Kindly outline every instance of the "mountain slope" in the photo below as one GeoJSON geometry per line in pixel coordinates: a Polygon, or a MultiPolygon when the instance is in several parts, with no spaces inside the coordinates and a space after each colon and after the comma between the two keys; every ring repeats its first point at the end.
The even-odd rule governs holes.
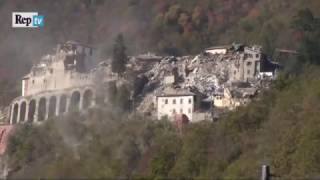
{"type": "Polygon", "coordinates": [[[236,179],[241,178],[248,179],[257,179],[260,175],[260,168],[262,164],[270,165],[272,173],[284,179],[303,178],[313,178],[319,176],[319,130],[320,123],[319,118],[320,108],[319,104],[320,92],[319,67],[307,67],[301,76],[284,81],[278,80],[272,90],[268,90],[247,107],[242,107],[226,116],[216,123],[204,122],[187,125],[180,136],[171,123],[164,121],[154,121],[138,116],[131,118],[114,113],[108,109],[94,110],[86,116],[72,114],[61,119],[52,119],[40,126],[23,125],[17,129],[10,142],[8,154],[10,158],[10,168],[15,169],[10,176],[14,178],[26,177],[33,178],[48,177],[52,178],[67,177],[124,178],[137,177],[160,178],[195,178],[236,179]]]}

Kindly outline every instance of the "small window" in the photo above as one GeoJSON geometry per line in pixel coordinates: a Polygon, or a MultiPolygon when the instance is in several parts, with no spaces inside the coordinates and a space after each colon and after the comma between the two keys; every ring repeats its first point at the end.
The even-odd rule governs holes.
{"type": "Polygon", "coordinates": [[[32,84],[36,83],[35,82],[35,80],[32,80],[32,84]]]}
{"type": "Polygon", "coordinates": [[[180,104],[183,104],[183,99],[181,98],[180,100],[180,104]]]}
{"type": "Polygon", "coordinates": [[[183,114],[183,109],[180,109],[180,113],[183,114]]]}
{"type": "Polygon", "coordinates": [[[260,55],[258,54],[256,54],[256,58],[259,58],[260,55]]]}
{"type": "Polygon", "coordinates": [[[192,102],[192,99],[190,97],[189,99],[189,104],[193,103],[192,102]]]}
{"type": "Polygon", "coordinates": [[[50,69],[50,73],[53,74],[53,69],[50,69]]]}
{"type": "Polygon", "coordinates": [[[191,113],[191,109],[189,107],[188,111],[189,115],[191,113]]]}
{"type": "Polygon", "coordinates": [[[176,104],[176,99],[173,99],[173,104],[176,104]]]}
{"type": "Polygon", "coordinates": [[[168,104],[168,99],[165,99],[165,104],[168,104]]]}
{"type": "Polygon", "coordinates": [[[172,113],[176,113],[176,110],[174,109],[173,108],[172,113]]]}
{"type": "Polygon", "coordinates": [[[44,78],[43,83],[46,83],[46,79],[45,80],[44,78]]]}
{"type": "Polygon", "coordinates": [[[247,70],[247,74],[250,74],[250,70],[247,70]]]}
{"type": "Polygon", "coordinates": [[[252,64],[252,62],[247,62],[247,66],[251,66],[252,64]]]}
{"type": "Polygon", "coordinates": [[[237,72],[237,71],[235,69],[234,74],[235,76],[237,72]]]}

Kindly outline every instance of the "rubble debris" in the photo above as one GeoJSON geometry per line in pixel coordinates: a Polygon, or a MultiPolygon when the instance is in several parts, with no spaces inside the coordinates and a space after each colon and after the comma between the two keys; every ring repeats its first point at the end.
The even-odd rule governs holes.
{"type": "MultiPolygon", "coordinates": [[[[150,61],[149,64],[138,65],[134,59],[130,62],[135,63],[135,68],[145,75],[150,80],[145,86],[142,95],[142,99],[138,106],[138,110],[143,112],[148,109],[151,103],[156,104],[154,97],[160,93],[164,93],[166,88],[170,87],[181,90],[185,90],[196,93],[198,98],[207,101],[211,101],[214,108],[225,108],[231,110],[241,105],[245,105],[263,88],[268,88],[271,81],[275,79],[277,70],[279,66],[264,55],[261,46],[247,46],[235,43],[229,46],[207,48],[205,52],[195,56],[171,57],[163,57],[159,62],[150,61]]],[[[154,115],[156,115],[156,112],[148,112],[154,115]]]]}

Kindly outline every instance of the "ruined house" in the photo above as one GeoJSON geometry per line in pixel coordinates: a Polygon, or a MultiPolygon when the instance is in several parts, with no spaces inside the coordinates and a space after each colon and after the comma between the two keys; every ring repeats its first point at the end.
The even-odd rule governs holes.
{"type": "Polygon", "coordinates": [[[219,108],[225,108],[230,110],[234,110],[237,107],[245,105],[250,102],[250,101],[257,93],[257,88],[250,87],[244,88],[239,88],[225,87],[227,88],[223,88],[223,93],[217,94],[214,97],[213,104],[214,102],[214,107],[219,108]]]}
{"type": "Polygon", "coordinates": [[[198,104],[203,102],[208,103],[217,108],[233,109],[241,105],[245,105],[255,96],[259,89],[267,87],[270,82],[275,78],[278,65],[272,62],[264,55],[260,46],[247,46],[240,44],[233,44],[229,46],[207,48],[204,53],[194,56],[189,56],[170,58],[175,60],[168,60],[168,58],[163,58],[157,63],[152,64],[152,68],[143,72],[150,81],[144,89],[148,89],[152,85],[152,91],[145,91],[142,96],[145,97],[138,107],[138,110],[144,112],[157,109],[157,113],[147,112],[155,115],[159,118],[164,114],[170,116],[172,115],[173,108],[165,104],[165,99],[173,97],[178,98],[180,94],[172,94],[157,97],[159,93],[165,94],[163,92],[166,87],[170,87],[176,89],[176,91],[191,91],[194,95],[195,102],[194,107],[198,110],[193,112],[192,120],[198,119],[198,115],[202,113],[206,116],[213,110],[209,105],[204,109],[198,104]],[[152,105],[150,100],[152,96],[162,100],[155,103],[157,107],[150,108],[152,105]],[[246,83],[246,88],[238,85],[242,83],[246,83]],[[158,107],[169,107],[171,111],[164,109],[158,107]],[[207,110],[207,113],[202,112],[207,110]]]}
{"type": "Polygon", "coordinates": [[[230,73],[231,82],[232,81],[248,81],[253,80],[259,75],[260,71],[260,65],[262,58],[262,56],[261,47],[257,47],[255,46],[253,47],[246,47],[244,48],[244,52],[236,52],[236,54],[234,57],[234,63],[231,64],[230,73]]]}

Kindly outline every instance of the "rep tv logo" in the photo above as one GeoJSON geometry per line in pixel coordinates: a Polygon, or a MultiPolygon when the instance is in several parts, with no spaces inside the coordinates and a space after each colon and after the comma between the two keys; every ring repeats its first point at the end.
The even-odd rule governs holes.
{"type": "Polygon", "coordinates": [[[12,27],[15,28],[34,28],[43,27],[44,25],[44,16],[42,15],[38,15],[38,12],[13,12],[12,15],[12,27]]]}

